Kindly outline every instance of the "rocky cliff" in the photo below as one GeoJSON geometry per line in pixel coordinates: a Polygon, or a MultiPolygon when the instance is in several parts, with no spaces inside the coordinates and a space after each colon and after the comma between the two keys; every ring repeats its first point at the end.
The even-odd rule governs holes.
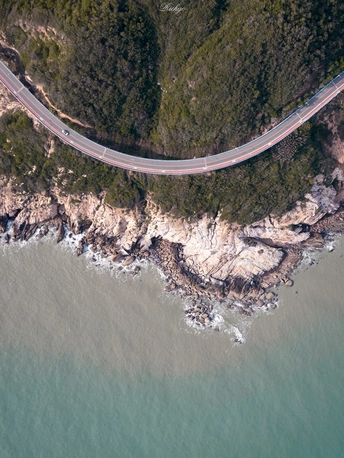
{"type": "MultiPolygon", "coordinates": [[[[299,260],[304,247],[312,245],[322,246],[322,231],[318,227],[327,216],[337,212],[336,219],[340,218],[338,194],[332,185],[326,186],[323,176],[318,176],[310,193],[305,196],[305,201],[297,203],[294,209],[280,217],[270,215],[261,221],[245,227],[231,226],[221,219],[221,214],[215,220],[204,216],[196,220],[176,219],[171,214],[164,214],[150,201],[143,210],[138,208],[134,211],[109,207],[104,201],[104,195],[67,196],[57,188],[53,189],[50,195],[25,193],[3,177],[0,181],[0,230],[5,233],[9,221],[13,221],[10,233],[5,234],[14,241],[43,236],[52,227],[57,227],[59,241],[64,237],[66,226],[72,233],[83,235],[77,251],[81,253],[85,244],[93,251],[104,257],[110,257],[115,263],[129,265],[135,260],[149,259],[160,267],[166,276],[169,290],[179,290],[191,297],[205,299],[217,298],[230,303],[238,299],[247,306],[268,300],[266,288],[281,281],[288,282],[288,276],[299,260]]],[[[338,168],[332,176],[338,181],[344,181],[338,168]]]]}
{"type": "MultiPolygon", "coordinates": [[[[344,176],[341,168],[336,168],[331,177],[317,176],[310,193],[290,211],[282,216],[270,215],[264,219],[247,226],[230,225],[221,219],[221,213],[214,219],[204,216],[195,220],[174,218],[171,214],[163,213],[149,198],[145,206],[130,210],[109,207],[105,202],[105,195],[85,194],[81,196],[66,195],[57,187],[50,189],[49,194],[28,194],[17,184],[5,177],[0,177],[0,230],[7,241],[27,240],[31,237],[43,237],[52,226],[58,229],[58,241],[65,237],[65,228],[69,229],[70,233],[81,234],[77,251],[80,255],[86,246],[103,257],[108,257],[115,263],[127,266],[136,260],[149,259],[165,273],[169,291],[175,290],[202,301],[216,298],[227,303],[229,307],[238,300],[245,306],[245,313],[249,313],[250,306],[271,303],[273,297],[266,289],[282,281],[290,285],[288,277],[301,258],[305,247],[323,245],[323,235],[330,229],[342,226],[341,201],[344,197],[344,176]]],[[[211,323],[211,306],[202,305],[189,311],[189,317],[201,325],[211,323]]],[[[7,92],[0,85],[0,113],[10,109],[22,109],[18,103],[11,100],[7,92]]]]}

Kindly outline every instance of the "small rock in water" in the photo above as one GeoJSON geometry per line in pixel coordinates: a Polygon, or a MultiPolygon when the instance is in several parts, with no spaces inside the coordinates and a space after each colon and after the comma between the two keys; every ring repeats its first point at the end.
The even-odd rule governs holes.
{"type": "Polygon", "coordinates": [[[293,285],[293,281],[290,279],[289,279],[285,282],[285,286],[292,287],[293,285]]]}
{"type": "Polygon", "coordinates": [[[76,252],[77,256],[79,256],[83,253],[84,247],[84,241],[83,239],[79,241],[78,246],[76,252]]]}
{"type": "Polygon", "coordinates": [[[135,267],[132,272],[132,275],[135,276],[140,272],[141,268],[139,266],[135,266],[135,267]]]}
{"type": "Polygon", "coordinates": [[[112,256],[112,261],[114,262],[118,262],[120,261],[125,257],[121,254],[117,254],[112,256]]]}
{"type": "Polygon", "coordinates": [[[135,259],[135,256],[130,256],[126,258],[122,263],[123,266],[127,266],[133,263],[135,259]]]}
{"type": "Polygon", "coordinates": [[[173,283],[171,283],[165,287],[165,291],[168,292],[170,292],[176,289],[176,285],[173,283]]]}

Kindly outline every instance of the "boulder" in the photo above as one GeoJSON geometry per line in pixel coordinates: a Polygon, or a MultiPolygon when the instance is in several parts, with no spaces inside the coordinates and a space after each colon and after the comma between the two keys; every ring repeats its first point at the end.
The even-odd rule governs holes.
{"type": "Polygon", "coordinates": [[[135,261],[135,256],[131,255],[132,256],[127,257],[122,263],[123,266],[127,266],[131,264],[135,261]]]}
{"type": "Polygon", "coordinates": [[[113,256],[112,257],[112,261],[117,263],[121,261],[124,257],[122,254],[117,254],[113,256]]]}
{"type": "Polygon", "coordinates": [[[81,239],[79,242],[76,252],[77,256],[79,256],[83,253],[84,247],[84,239],[81,239]]]}
{"type": "Polygon", "coordinates": [[[4,233],[6,230],[7,225],[8,221],[8,219],[7,215],[3,215],[1,216],[0,217],[0,233],[4,233]]]}

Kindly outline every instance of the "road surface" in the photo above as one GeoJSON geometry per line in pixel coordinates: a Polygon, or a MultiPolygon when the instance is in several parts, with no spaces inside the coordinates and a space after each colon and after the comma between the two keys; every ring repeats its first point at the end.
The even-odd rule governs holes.
{"type": "Polygon", "coordinates": [[[263,135],[244,145],[216,155],[186,160],[158,160],[131,156],[105,147],[90,140],[71,129],[55,116],[34,97],[14,75],[4,63],[0,61],[0,80],[19,102],[47,128],[66,143],[85,154],[111,165],[125,169],[140,172],[167,175],[182,175],[203,173],[231,166],[244,161],[263,152],[278,143],[309,119],[344,89],[344,71],[325,86],[304,105],[275,127],[263,135]],[[61,132],[66,129],[70,133],[67,137],[61,132]]]}

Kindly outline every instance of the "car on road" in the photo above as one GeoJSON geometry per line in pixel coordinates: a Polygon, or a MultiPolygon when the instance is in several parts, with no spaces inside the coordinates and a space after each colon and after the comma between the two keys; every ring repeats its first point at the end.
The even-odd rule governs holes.
{"type": "Polygon", "coordinates": [[[69,135],[69,131],[64,129],[63,131],[62,129],[62,133],[67,136],[69,135]]]}

